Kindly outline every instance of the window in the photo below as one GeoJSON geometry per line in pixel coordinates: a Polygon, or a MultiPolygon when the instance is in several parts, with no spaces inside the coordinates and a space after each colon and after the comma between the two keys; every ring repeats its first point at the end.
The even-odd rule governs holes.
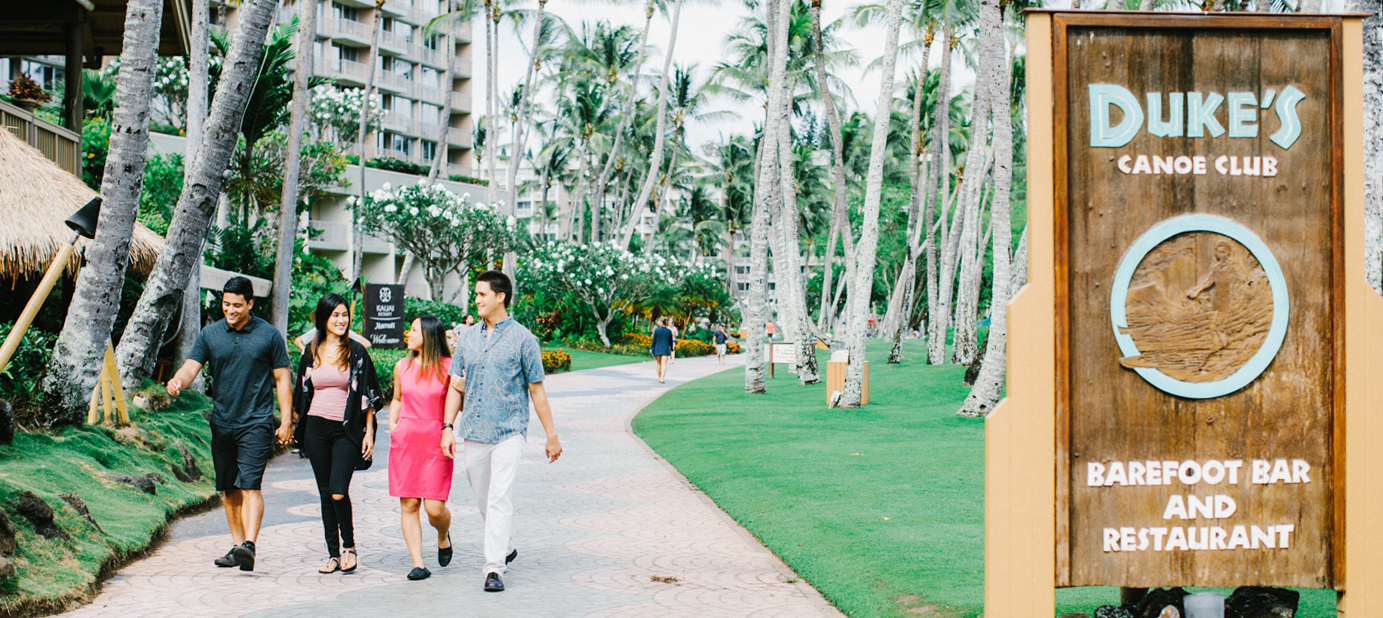
{"type": "Polygon", "coordinates": [[[422,42],[422,46],[426,48],[434,51],[438,49],[439,45],[439,40],[441,37],[434,36],[426,39],[422,42]]]}
{"type": "Polygon", "coordinates": [[[747,274],[751,271],[750,267],[744,266],[736,266],[735,269],[736,274],[747,274]]]}
{"type": "Polygon", "coordinates": [[[749,283],[745,282],[738,282],[736,285],[738,291],[743,291],[747,292],[749,289],[749,283]]]}
{"type": "Polygon", "coordinates": [[[421,158],[426,161],[431,161],[436,157],[437,143],[425,140],[420,140],[420,144],[421,158]]]}
{"type": "Polygon", "coordinates": [[[386,17],[382,19],[381,27],[384,32],[393,32],[395,23],[393,18],[386,17]]]}
{"type": "Polygon", "coordinates": [[[390,134],[391,140],[392,140],[390,149],[405,156],[409,155],[410,149],[410,140],[404,136],[396,134],[390,134]]]}
{"type": "Polygon", "coordinates": [[[411,81],[413,78],[413,73],[414,67],[411,63],[403,61],[395,61],[393,64],[395,73],[404,79],[411,81]]]}
{"type": "Polygon", "coordinates": [[[771,290],[776,290],[776,283],[774,282],[769,282],[768,285],[768,289],[771,290]]]}
{"type": "Polygon", "coordinates": [[[359,53],[357,48],[353,47],[338,45],[333,44],[333,47],[335,51],[336,57],[339,60],[358,62],[359,53]]]}
{"type": "Polygon", "coordinates": [[[421,81],[424,87],[433,88],[441,88],[440,83],[441,81],[439,72],[431,68],[423,67],[421,70],[421,81]]]}
{"type": "Polygon", "coordinates": [[[333,2],[332,4],[333,16],[336,19],[342,19],[354,21],[359,21],[359,12],[357,8],[348,6],[333,2]]]}
{"type": "Polygon", "coordinates": [[[423,103],[421,105],[420,120],[425,123],[432,124],[441,124],[440,119],[440,108],[434,105],[423,103]]]}

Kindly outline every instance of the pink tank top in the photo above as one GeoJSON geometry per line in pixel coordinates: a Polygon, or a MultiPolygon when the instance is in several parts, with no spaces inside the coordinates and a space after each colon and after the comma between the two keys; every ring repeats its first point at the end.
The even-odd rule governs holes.
{"type": "Polygon", "coordinates": [[[314,392],[308,416],[315,416],[339,422],[343,421],[349,390],[349,371],[334,364],[326,364],[312,369],[311,378],[314,388],[314,392]]]}

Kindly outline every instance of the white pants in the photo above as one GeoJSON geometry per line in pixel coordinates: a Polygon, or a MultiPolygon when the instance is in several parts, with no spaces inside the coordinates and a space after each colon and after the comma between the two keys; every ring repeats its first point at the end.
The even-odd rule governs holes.
{"type": "Polygon", "coordinates": [[[506,557],[513,551],[512,530],[513,503],[512,492],[525,442],[523,435],[515,435],[495,444],[464,440],[463,449],[469,481],[475,495],[484,527],[483,555],[485,562],[483,572],[504,574],[506,570],[506,557]]]}

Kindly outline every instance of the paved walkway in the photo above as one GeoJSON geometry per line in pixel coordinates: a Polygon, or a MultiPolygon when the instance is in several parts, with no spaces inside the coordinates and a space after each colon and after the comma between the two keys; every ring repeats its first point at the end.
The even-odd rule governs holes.
{"type": "MultiPolygon", "coordinates": [[[[405,580],[411,563],[399,532],[397,500],[387,495],[387,453],[378,453],[376,468],[356,475],[352,490],[361,567],[353,574],[320,575],[315,571],[326,558],[315,487],[306,461],[289,454],[273,462],[266,477],[266,515],[255,572],[215,568],[210,562],[231,546],[221,510],[176,523],[168,542],[150,557],[125,568],[110,579],[93,603],[67,616],[382,616],[390,614],[525,617],[659,618],[843,616],[836,609],[633,435],[627,422],[642,407],[675,385],[719,371],[713,357],[676,360],[665,385],[655,382],[651,362],[553,375],[546,383],[565,451],[559,463],[549,465],[543,456],[544,434],[534,416],[516,490],[515,543],[521,554],[505,576],[506,592],[484,594],[478,512],[459,459],[451,497],[455,558],[448,568],[437,567],[434,536],[424,520],[424,557],[433,577],[420,583],[405,580]]],[[[381,431],[381,448],[389,442],[381,431]]]]}

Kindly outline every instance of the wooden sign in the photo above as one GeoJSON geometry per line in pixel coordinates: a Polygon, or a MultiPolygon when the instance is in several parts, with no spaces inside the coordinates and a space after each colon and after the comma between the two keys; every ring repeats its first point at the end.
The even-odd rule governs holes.
{"type": "MultiPolygon", "coordinates": [[[[1381,521],[1367,510],[1383,479],[1383,466],[1345,447],[1383,434],[1368,418],[1361,376],[1382,368],[1383,329],[1367,330],[1370,316],[1383,317],[1383,303],[1363,281],[1362,189],[1360,16],[1030,11],[1027,20],[1030,282],[1011,302],[1008,398],[986,419],[986,615],[1051,616],[1053,586],[1286,586],[1357,591],[1383,587],[1383,558],[1363,552],[1361,523],[1381,521]]],[[[1353,606],[1383,608],[1383,595],[1353,606]]]]}
{"type": "Polygon", "coordinates": [[[1059,552],[1069,557],[1069,586],[1265,585],[1327,588],[1332,580],[1334,486],[1333,426],[1344,401],[1337,398],[1336,319],[1342,319],[1340,174],[1338,27],[1304,28],[1239,19],[1222,22],[1235,27],[1170,28],[1156,16],[1136,16],[1107,23],[1065,23],[1057,33],[1055,114],[1066,139],[1058,144],[1057,227],[1067,237],[1056,255],[1065,332],[1059,342],[1058,442],[1065,441],[1058,484],[1067,488],[1066,508],[1058,512],[1059,552]]]}
{"type": "Polygon", "coordinates": [[[365,287],[365,308],[363,318],[363,336],[369,340],[373,348],[390,349],[402,349],[405,345],[403,338],[408,326],[405,322],[404,313],[404,285],[368,284],[365,287]]]}

